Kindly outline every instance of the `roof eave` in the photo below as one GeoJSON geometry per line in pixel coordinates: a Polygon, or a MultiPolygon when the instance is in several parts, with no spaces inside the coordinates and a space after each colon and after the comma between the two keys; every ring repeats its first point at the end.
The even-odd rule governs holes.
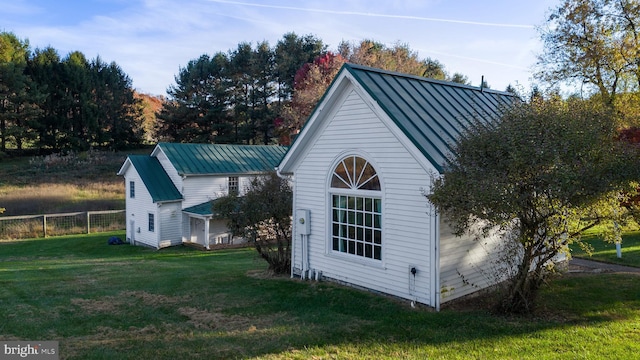
{"type": "Polygon", "coordinates": [[[179,173],[180,176],[184,178],[189,177],[193,177],[216,176],[222,177],[235,176],[254,176],[263,175],[275,169],[276,168],[268,170],[260,171],[243,172],[239,173],[237,172],[221,173],[179,173]]]}
{"type": "Polygon", "coordinates": [[[132,165],[131,161],[129,157],[127,157],[123,164],[117,173],[118,176],[123,176],[131,165],[132,165]]]}
{"type": "Polygon", "coordinates": [[[153,203],[159,204],[172,203],[177,202],[181,202],[185,199],[183,198],[179,198],[181,199],[164,200],[153,200],[153,203]]]}

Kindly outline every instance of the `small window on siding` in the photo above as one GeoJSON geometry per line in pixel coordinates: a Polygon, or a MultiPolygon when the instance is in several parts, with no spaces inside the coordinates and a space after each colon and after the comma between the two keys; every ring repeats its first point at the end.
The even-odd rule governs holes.
{"type": "Polygon", "coordinates": [[[149,213],[148,216],[148,231],[150,232],[154,232],[155,230],[155,218],[153,213],[149,213]]]}
{"type": "Polygon", "coordinates": [[[228,184],[229,194],[238,194],[239,190],[239,180],[237,176],[235,177],[229,177],[228,180],[228,184]]]}
{"type": "Polygon", "coordinates": [[[135,198],[135,183],[134,181],[130,181],[129,186],[129,192],[130,198],[135,198]]]}

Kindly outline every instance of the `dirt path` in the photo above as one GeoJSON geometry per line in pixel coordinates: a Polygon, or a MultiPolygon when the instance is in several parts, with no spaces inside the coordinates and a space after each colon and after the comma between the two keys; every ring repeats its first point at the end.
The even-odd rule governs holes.
{"type": "Polygon", "coordinates": [[[579,273],[579,272],[602,273],[602,272],[613,273],[627,273],[640,275],[640,268],[606,263],[596,261],[577,258],[572,258],[569,263],[569,272],[579,273]]]}

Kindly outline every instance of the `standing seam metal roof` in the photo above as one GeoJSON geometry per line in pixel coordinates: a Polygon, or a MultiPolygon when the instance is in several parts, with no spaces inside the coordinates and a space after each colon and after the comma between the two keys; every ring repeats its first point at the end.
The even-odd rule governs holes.
{"type": "Polygon", "coordinates": [[[177,189],[161,165],[157,158],[145,155],[130,155],[128,158],[138,173],[149,192],[152,198],[154,203],[165,201],[175,201],[183,199],[182,195],[177,189]]]}
{"type": "Polygon", "coordinates": [[[454,143],[467,129],[474,118],[484,119],[487,124],[500,117],[503,110],[514,102],[516,98],[513,94],[487,89],[482,89],[466,85],[403,74],[352,64],[344,64],[342,71],[349,71],[353,76],[421,152],[431,161],[438,171],[442,172],[454,143]]]}
{"type": "Polygon", "coordinates": [[[199,204],[183,209],[183,212],[185,212],[199,215],[204,216],[211,216],[216,215],[213,210],[213,205],[218,199],[213,199],[215,200],[210,200],[203,203],[199,204]]]}
{"type": "Polygon", "coordinates": [[[273,170],[279,163],[284,156],[288,148],[274,145],[236,145],[214,144],[159,143],[158,145],[166,155],[180,175],[240,174],[254,174],[273,170]]]}

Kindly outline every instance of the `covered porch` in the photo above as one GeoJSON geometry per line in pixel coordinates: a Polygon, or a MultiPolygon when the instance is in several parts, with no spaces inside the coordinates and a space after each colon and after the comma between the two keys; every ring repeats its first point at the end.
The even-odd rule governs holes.
{"type": "Polygon", "coordinates": [[[208,250],[213,246],[227,244],[239,244],[245,241],[241,237],[233,237],[226,225],[226,220],[214,218],[213,207],[215,200],[211,200],[204,203],[189,207],[182,210],[183,216],[183,244],[204,248],[208,250]]]}

